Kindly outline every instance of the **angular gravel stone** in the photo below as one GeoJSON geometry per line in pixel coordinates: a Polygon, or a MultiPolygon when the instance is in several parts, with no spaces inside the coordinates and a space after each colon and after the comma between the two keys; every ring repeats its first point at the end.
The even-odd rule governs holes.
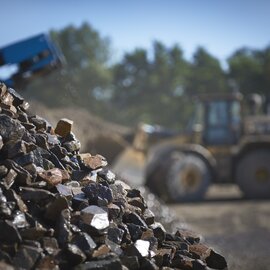
{"type": "Polygon", "coordinates": [[[73,121],[65,118],[64,118],[60,120],[59,120],[55,129],[55,133],[61,136],[61,137],[65,137],[71,132],[73,124],[73,121]]]}
{"type": "Polygon", "coordinates": [[[97,246],[93,239],[86,233],[82,232],[77,234],[72,238],[71,242],[80,248],[85,254],[90,255],[96,247],[97,246]]]}
{"type": "Polygon", "coordinates": [[[16,254],[13,260],[14,261],[14,265],[21,269],[32,269],[40,256],[41,256],[41,250],[34,247],[26,246],[22,245],[19,250],[16,254]]]}
{"type": "Polygon", "coordinates": [[[1,219],[0,224],[0,243],[5,244],[9,244],[20,243],[22,240],[21,236],[15,225],[10,221],[6,220],[7,221],[2,221],[1,219]]]}
{"type": "Polygon", "coordinates": [[[227,263],[224,257],[221,255],[217,253],[213,250],[211,248],[210,254],[205,260],[208,267],[215,269],[223,269],[227,268],[227,263]]]}
{"type": "Polygon", "coordinates": [[[94,204],[96,204],[100,206],[105,206],[112,202],[113,199],[111,190],[110,189],[110,188],[100,184],[96,183],[91,183],[85,187],[82,188],[82,190],[85,194],[88,199],[89,199],[89,203],[94,204]]]}
{"type": "Polygon", "coordinates": [[[81,210],[81,218],[83,222],[93,227],[98,230],[102,230],[106,229],[109,225],[108,213],[101,208],[97,206],[93,205],[91,205],[81,210]]]}
{"type": "Polygon", "coordinates": [[[128,246],[127,247],[125,250],[125,254],[129,256],[136,256],[140,258],[143,257],[148,257],[149,255],[149,251],[150,243],[148,241],[142,240],[136,240],[136,242],[135,243],[128,246]]]}
{"type": "Polygon", "coordinates": [[[21,125],[19,121],[15,120],[14,120],[10,117],[6,115],[2,115],[1,113],[0,118],[0,134],[3,140],[3,142],[5,142],[9,140],[14,140],[12,141],[20,140],[23,136],[25,132],[26,132],[24,127],[21,125]]]}
{"type": "Polygon", "coordinates": [[[45,172],[45,170],[37,174],[41,181],[42,180],[48,183],[49,186],[55,186],[64,182],[68,181],[70,178],[69,174],[65,171],[57,168],[52,168],[54,169],[46,170],[45,172]]]}
{"type": "Polygon", "coordinates": [[[86,154],[80,154],[80,157],[84,166],[87,168],[94,170],[98,169],[107,165],[107,161],[106,160],[103,156],[99,155],[92,156],[92,155],[88,153],[86,154]]]}
{"type": "Polygon", "coordinates": [[[104,259],[100,259],[96,261],[94,261],[86,262],[85,264],[79,265],[81,266],[75,269],[86,270],[122,270],[122,265],[120,259],[113,255],[114,256],[110,256],[106,255],[104,259]]]}
{"type": "Polygon", "coordinates": [[[2,180],[2,181],[6,188],[8,188],[8,189],[13,185],[18,174],[12,169],[10,169],[8,173],[2,180]]]}

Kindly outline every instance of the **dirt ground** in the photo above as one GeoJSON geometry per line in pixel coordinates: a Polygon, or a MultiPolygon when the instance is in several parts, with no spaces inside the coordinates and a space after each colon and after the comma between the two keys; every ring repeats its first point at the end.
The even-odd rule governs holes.
{"type": "MultiPolygon", "coordinates": [[[[228,270],[270,270],[270,201],[250,201],[244,200],[241,193],[236,185],[228,185],[224,186],[216,185],[212,185],[209,190],[204,201],[197,203],[170,205],[168,206],[171,213],[179,222],[179,227],[186,227],[202,235],[203,241],[221,253],[227,260],[229,266],[228,270]]],[[[113,170],[117,172],[133,186],[139,186],[143,184],[143,176],[142,172],[143,166],[143,160],[140,156],[132,154],[132,151],[126,151],[113,166],[113,170]]]]}
{"type": "Polygon", "coordinates": [[[236,198],[237,188],[232,185],[228,187],[220,187],[216,186],[211,188],[211,195],[215,195],[215,199],[210,198],[203,202],[194,204],[186,204],[170,205],[170,209],[176,213],[176,216],[181,218],[186,224],[190,228],[196,232],[200,233],[206,243],[214,248],[226,257],[230,270],[265,270],[270,269],[270,245],[270,201],[252,201],[242,200],[240,192],[236,198]],[[233,190],[234,196],[230,197],[230,190],[233,190]],[[227,192],[227,198],[223,195],[227,192]]]}

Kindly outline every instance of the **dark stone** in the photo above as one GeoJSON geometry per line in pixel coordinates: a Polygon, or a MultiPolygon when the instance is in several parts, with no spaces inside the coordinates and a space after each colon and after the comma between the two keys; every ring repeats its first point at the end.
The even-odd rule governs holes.
{"type": "Polygon", "coordinates": [[[73,208],[79,210],[79,209],[81,210],[86,207],[90,205],[89,204],[88,200],[85,195],[84,193],[81,193],[74,195],[72,199],[72,204],[73,208]]]}
{"type": "Polygon", "coordinates": [[[31,188],[25,187],[21,187],[20,190],[20,194],[22,199],[24,200],[28,200],[37,202],[46,200],[50,201],[50,200],[54,199],[55,195],[52,193],[48,191],[43,189],[31,188]]]}
{"type": "Polygon", "coordinates": [[[126,223],[130,223],[140,226],[147,228],[148,227],[146,223],[144,221],[138,214],[132,212],[130,213],[125,213],[123,217],[123,221],[126,223]]]}
{"type": "Polygon", "coordinates": [[[86,260],[86,256],[85,255],[79,247],[73,244],[68,244],[66,248],[67,259],[70,264],[74,266],[75,265],[80,264],[86,260]]]}
{"type": "Polygon", "coordinates": [[[124,231],[123,237],[122,239],[122,243],[128,244],[131,243],[131,236],[129,232],[128,226],[126,224],[122,223],[117,226],[124,231]]]}
{"type": "Polygon", "coordinates": [[[55,166],[52,162],[47,159],[43,158],[42,163],[43,161],[43,168],[46,170],[53,169],[55,166]]]}
{"type": "Polygon", "coordinates": [[[186,256],[181,255],[177,253],[176,253],[172,260],[171,261],[170,267],[183,269],[186,270],[193,270],[193,259],[186,256]]]}
{"type": "Polygon", "coordinates": [[[121,258],[121,263],[129,269],[132,270],[139,270],[140,268],[139,260],[137,256],[124,256],[122,257],[121,258]]]}
{"type": "Polygon", "coordinates": [[[32,177],[32,179],[36,179],[38,170],[40,170],[40,168],[36,168],[38,167],[36,165],[32,163],[33,164],[29,164],[23,167],[26,171],[30,173],[32,177]]]}
{"type": "Polygon", "coordinates": [[[145,221],[148,226],[154,223],[155,221],[155,216],[151,210],[147,208],[147,210],[146,208],[143,214],[143,217],[145,221]]]}
{"type": "Polygon", "coordinates": [[[43,237],[42,240],[42,246],[45,251],[50,255],[55,253],[58,249],[59,248],[58,243],[56,238],[50,237],[43,237]]]}
{"type": "Polygon", "coordinates": [[[15,243],[20,243],[22,240],[21,236],[16,227],[11,221],[6,220],[4,221],[0,221],[0,243],[7,244],[11,244],[11,245],[15,243]]]}
{"type": "Polygon", "coordinates": [[[63,158],[60,160],[65,167],[68,171],[79,170],[80,170],[80,166],[76,158],[77,157],[73,157],[65,156],[67,157],[63,158]]]}
{"type": "Polygon", "coordinates": [[[72,198],[73,196],[71,187],[61,184],[57,184],[59,185],[56,185],[56,188],[59,194],[68,198],[72,198]]]}
{"type": "Polygon", "coordinates": [[[77,171],[73,171],[71,175],[71,179],[76,181],[80,181],[79,182],[83,180],[90,175],[90,172],[83,170],[75,170],[77,171]]]}
{"type": "MultiPolygon", "coordinates": [[[[0,104],[0,110],[2,115],[5,115],[12,118],[16,118],[16,113],[14,111],[14,107],[9,105],[0,104]],[[13,107],[13,111],[12,109],[13,107]]],[[[21,123],[22,125],[24,124],[22,123],[21,123]]]]}
{"type": "Polygon", "coordinates": [[[28,228],[20,230],[20,234],[22,238],[22,239],[27,240],[34,240],[39,239],[45,236],[48,232],[44,227],[40,226],[35,226],[37,227],[28,228]]]}
{"type": "Polygon", "coordinates": [[[35,125],[31,123],[22,122],[21,124],[25,127],[25,129],[29,131],[29,132],[33,132],[34,134],[35,130],[35,125]]]}
{"type": "Polygon", "coordinates": [[[22,243],[22,245],[33,247],[39,249],[41,248],[41,244],[37,241],[31,240],[24,240],[22,243]]]}
{"type": "Polygon", "coordinates": [[[10,169],[8,173],[2,180],[3,183],[7,189],[11,188],[12,184],[13,185],[18,174],[12,169],[10,169]]]}
{"type": "Polygon", "coordinates": [[[19,268],[22,269],[32,269],[37,261],[41,255],[41,249],[33,248],[35,247],[26,246],[22,245],[18,251],[13,259],[14,265],[19,268]]]}
{"type": "Polygon", "coordinates": [[[140,270],[158,270],[159,268],[152,260],[145,258],[141,258],[140,263],[140,270]]]}
{"type": "Polygon", "coordinates": [[[177,230],[175,234],[175,236],[181,237],[183,239],[187,241],[191,244],[195,244],[200,242],[200,236],[191,231],[185,230],[177,230]]]}
{"type": "Polygon", "coordinates": [[[28,118],[27,114],[22,111],[19,111],[18,114],[18,119],[20,122],[24,122],[27,123],[28,122],[28,118]]]}
{"type": "Polygon", "coordinates": [[[208,270],[207,267],[203,261],[197,259],[193,261],[192,260],[193,270],[208,270]]]}
{"type": "Polygon", "coordinates": [[[18,181],[18,184],[26,185],[30,183],[32,178],[31,174],[26,170],[24,169],[15,162],[12,160],[6,159],[3,163],[8,169],[12,169],[18,174],[16,180],[17,183],[18,181]]]}
{"type": "Polygon", "coordinates": [[[50,256],[45,256],[43,257],[39,260],[37,266],[36,264],[36,269],[45,269],[43,270],[47,269],[54,270],[59,270],[59,261],[57,261],[57,259],[53,256],[48,255],[50,256]]]}
{"type": "Polygon", "coordinates": [[[61,147],[60,145],[56,145],[52,147],[51,146],[50,151],[51,151],[60,159],[61,159],[67,156],[68,152],[67,151],[64,147],[61,147]]]}
{"type": "Polygon", "coordinates": [[[114,173],[110,170],[107,169],[103,170],[99,172],[98,171],[98,176],[105,180],[106,181],[110,184],[113,184],[115,181],[115,177],[116,177],[114,173]]]}
{"type": "Polygon", "coordinates": [[[68,133],[63,139],[62,137],[63,142],[62,140],[63,143],[72,141],[76,141],[77,139],[74,133],[72,132],[68,133]]]}
{"type": "Polygon", "coordinates": [[[160,223],[156,222],[150,226],[152,229],[154,233],[154,235],[159,241],[160,242],[164,241],[165,240],[166,232],[164,228],[160,223]]]}
{"type": "Polygon", "coordinates": [[[57,229],[56,231],[58,242],[61,247],[66,245],[72,238],[72,233],[70,229],[70,220],[71,218],[70,211],[69,209],[66,209],[62,210],[61,214],[58,219],[57,229]]]}
{"type": "Polygon", "coordinates": [[[69,208],[69,204],[66,198],[67,197],[59,196],[53,201],[49,204],[47,205],[46,210],[44,217],[51,220],[52,221],[56,221],[59,215],[61,214],[62,210],[67,209],[69,208]]]}
{"type": "Polygon", "coordinates": [[[11,159],[17,156],[21,155],[25,155],[27,152],[27,143],[21,140],[15,142],[11,141],[10,142],[5,144],[5,149],[4,149],[7,155],[7,158],[11,159]]]}
{"type": "Polygon", "coordinates": [[[109,220],[114,220],[116,221],[119,217],[120,219],[120,215],[121,211],[120,207],[115,204],[111,203],[112,204],[107,205],[108,210],[109,220]]]}
{"type": "Polygon", "coordinates": [[[141,238],[142,234],[143,230],[142,232],[142,227],[138,225],[136,225],[132,223],[127,223],[127,228],[128,226],[129,233],[131,237],[132,241],[135,241],[141,238]]]}
{"type": "Polygon", "coordinates": [[[74,153],[80,150],[81,146],[80,142],[77,139],[76,141],[72,141],[63,143],[62,145],[68,152],[73,153],[74,153]]]}
{"type": "Polygon", "coordinates": [[[12,88],[8,88],[8,92],[12,95],[13,99],[13,105],[17,107],[18,106],[22,105],[24,101],[24,98],[16,91],[12,88]]]}
{"type": "Polygon", "coordinates": [[[105,243],[109,248],[111,251],[112,252],[119,256],[121,256],[123,253],[123,251],[120,245],[114,242],[109,240],[110,239],[105,239],[105,243]]]}
{"type": "Polygon", "coordinates": [[[112,194],[111,189],[103,185],[96,183],[91,183],[85,187],[82,188],[82,190],[85,194],[88,199],[89,199],[89,203],[96,204],[100,206],[105,206],[112,202],[113,198],[112,199],[112,194]]]}
{"type": "Polygon", "coordinates": [[[141,197],[141,193],[140,190],[136,189],[131,189],[127,191],[127,197],[132,198],[141,197]]]}
{"type": "Polygon", "coordinates": [[[206,259],[207,266],[211,268],[218,269],[225,269],[227,267],[227,263],[224,257],[221,255],[217,253],[213,250],[211,248],[210,254],[206,259]]]}
{"type": "Polygon", "coordinates": [[[96,248],[96,244],[92,238],[91,237],[91,236],[86,233],[82,232],[74,235],[71,241],[71,243],[75,244],[77,246],[82,250],[83,250],[85,254],[90,255],[95,248],[96,248]]]}
{"type": "Polygon", "coordinates": [[[187,243],[178,241],[163,241],[162,243],[162,247],[167,248],[175,248],[179,250],[185,250],[189,251],[189,245],[187,243]]]}
{"type": "Polygon", "coordinates": [[[35,137],[37,146],[38,146],[44,149],[49,150],[49,148],[47,140],[46,135],[42,134],[35,134],[35,137]]]}
{"type": "Polygon", "coordinates": [[[22,135],[26,132],[24,127],[21,125],[19,121],[15,120],[14,120],[10,117],[6,115],[0,115],[0,134],[2,137],[4,143],[9,140],[13,140],[14,141],[19,140],[24,136],[22,135]]]}
{"type": "Polygon", "coordinates": [[[117,244],[121,244],[124,233],[124,230],[121,229],[117,227],[109,227],[108,230],[108,239],[113,242],[117,244]]]}
{"type": "Polygon", "coordinates": [[[100,260],[87,262],[81,265],[76,268],[78,270],[113,270],[122,270],[122,265],[120,260],[117,256],[112,254],[113,255],[107,255],[103,257],[105,258],[100,258],[98,259],[100,260]]]}
{"type": "Polygon", "coordinates": [[[130,205],[140,208],[143,212],[147,207],[144,201],[141,197],[132,197],[134,198],[130,198],[129,197],[128,202],[130,205]]]}
{"type": "Polygon", "coordinates": [[[47,128],[47,121],[44,119],[38,116],[34,116],[36,117],[33,117],[29,119],[32,124],[34,124],[37,130],[43,129],[45,131],[47,128]]]}
{"type": "MultiPolygon", "coordinates": [[[[12,262],[11,258],[9,254],[1,250],[0,251],[0,263],[4,261],[5,262],[9,264],[13,263],[12,262]]],[[[0,264],[0,269],[3,270],[7,269],[5,268],[1,268],[1,266],[0,264]]]]}

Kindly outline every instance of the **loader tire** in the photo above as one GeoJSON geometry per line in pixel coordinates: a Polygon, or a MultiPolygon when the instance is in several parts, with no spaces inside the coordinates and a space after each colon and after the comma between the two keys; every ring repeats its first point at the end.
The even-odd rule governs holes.
{"type": "Polygon", "coordinates": [[[270,149],[257,149],[252,151],[251,151],[244,155],[239,161],[236,168],[235,180],[238,185],[243,192],[246,198],[255,199],[270,198],[270,149]]]}
{"type": "Polygon", "coordinates": [[[205,161],[199,156],[192,154],[186,154],[179,152],[171,151],[167,157],[162,159],[162,162],[157,163],[155,172],[147,178],[147,184],[150,189],[164,200],[167,202],[176,202],[197,201],[203,199],[204,196],[211,182],[211,173],[205,161]]]}

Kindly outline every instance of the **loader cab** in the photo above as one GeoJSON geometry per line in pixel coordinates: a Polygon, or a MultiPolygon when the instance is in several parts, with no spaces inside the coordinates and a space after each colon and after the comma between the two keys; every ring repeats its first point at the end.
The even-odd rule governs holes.
{"type": "Polygon", "coordinates": [[[194,142],[199,143],[206,145],[230,145],[237,144],[240,138],[241,134],[242,127],[241,106],[241,95],[229,94],[231,95],[209,95],[199,96],[196,101],[195,112],[195,121],[193,122],[194,142]]]}

